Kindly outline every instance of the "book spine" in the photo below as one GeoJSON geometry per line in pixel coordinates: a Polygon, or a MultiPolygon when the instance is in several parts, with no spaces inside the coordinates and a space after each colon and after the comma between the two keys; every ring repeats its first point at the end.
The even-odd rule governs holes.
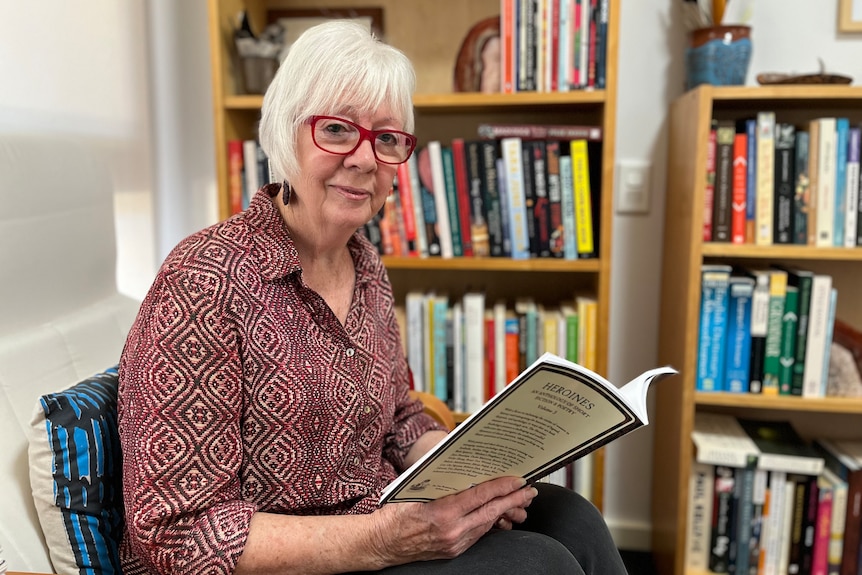
{"type": "Polygon", "coordinates": [[[228,140],[228,171],[229,193],[229,205],[231,214],[235,214],[242,211],[243,201],[243,140],[228,140]]]}
{"type": "Polygon", "coordinates": [[[702,271],[701,294],[701,302],[696,389],[700,391],[720,391],[723,382],[724,348],[726,337],[726,328],[730,266],[714,266],[704,265],[702,271]]]}
{"type": "Polygon", "coordinates": [[[811,575],[828,575],[829,554],[832,514],[834,495],[832,487],[827,481],[818,477],[818,497],[812,554],[811,575]]]}
{"type": "Polygon", "coordinates": [[[607,37],[609,10],[609,6],[610,0],[599,0],[599,20],[598,37],[596,51],[597,62],[596,63],[596,89],[605,89],[606,85],[607,51],[607,37]]]}
{"type": "Polygon", "coordinates": [[[755,118],[749,118],[745,120],[745,127],[747,138],[747,142],[746,189],[747,193],[746,202],[746,239],[745,243],[750,244],[755,243],[756,219],[756,211],[757,201],[756,197],[757,189],[757,122],[755,118]]]}
{"type": "Polygon", "coordinates": [[[703,231],[702,239],[707,242],[713,240],[713,210],[715,199],[716,160],[717,140],[717,128],[714,121],[710,130],[707,143],[706,172],[706,178],[704,194],[703,231]]]}
{"type": "Polygon", "coordinates": [[[423,218],[426,224],[426,234],[429,255],[444,257],[444,241],[446,245],[446,257],[451,257],[451,241],[447,224],[444,235],[443,227],[445,222],[441,220],[441,213],[445,214],[447,209],[444,202],[438,206],[438,197],[442,196],[445,203],[445,194],[442,188],[436,189],[443,183],[442,170],[442,160],[438,161],[439,153],[432,153],[432,149],[436,147],[439,152],[439,142],[432,142],[422,150],[419,162],[428,167],[427,177],[423,177],[423,169],[416,169],[420,176],[420,188],[422,192],[423,218]]]}
{"type": "Polygon", "coordinates": [[[858,127],[849,128],[848,135],[846,173],[846,193],[845,214],[846,220],[843,247],[856,247],[858,221],[858,207],[860,203],[860,139],[862,139],[862,129],[858,127]]]}
{"type": "Polygon", "coordinates": [[[787,285],[782,320],[778,378],[779,394],[784,395],[792,395],[792,377],[795,360],[795,348],[797,340],[798,310],[799,291],[797,287],[787,285]]]}
{"type": "Polygon", "coordinates": [[[808,330],[803,376],[803,385],[802,396],[812,398],[821,396],[821,377],[824,364],[824,358],[831,289],[831,276],[820,274],[816,274],[813,279],[809,309],[808,330]]]}
{"type": "Polygon", "coordinates": [[[406,332],[408,363],[412,374],[413,388],[418,391],[427,391],[424,367],[424,354],[423,350],[425,330],[424,326],[427,315],[426,307],[427,303],[425,295],[419,292],[411,291],[405,296],[405,308],[407,328],[406,332]]]}
{"type": "Polygon", "coordinates": [[[414,217],[416,238],[416,250],[419,257],[428,257],[429,253],[428,239],[426,230],[425,211],[423,204],[423,192],[418,172],[418,154],[413,153],[405,164],[407,167],[407,174],[410,184],[414,217]]]}
{"type": "Polygon", "coordinates": [[[480,292],[470,292],[463,295],[465,360],[466,365],[465,374],[465,404],[467,412],[471,413],[479,409],[484,402],[484,391],[481,384],[485,381],[485,345],[484,338],[485,294],[480,292]]]}
{"type": "Polygon", "coordinates": [[[521,140],[517,138],[506,138],[501,141],[501,149],[506,180],[508,207],[508,217],[511,245],[511,252],[510,256],[514,259],[529,259],[530,254],[525,202],[523,164],[521,140]]]}
{"type": "Polygon", "coordinates": [[[541,140],[534,142],[532,151],[534,199],[533,216],[537,238],[537,249],[539,257],[551,257],[551,222],[548,177],[548,155],[546,142],[541,140]]]}
{"type": "Polygon", "coordinates": [[[551,257],[564,258],[564,231],[563,218],[560,161],[560,141],[552,140],[546,143],[547,165],[547,177],[549,212],[549,248],[551,257]]]}
{"type": "Polygon", "coordinates": [[[466,160],[466,169],[468,181],[470,205],[469,206],[472,247],[474,256],[479,257],[487,257],[491,256],[487,209],[485,202],[486,195],[484,191],[481,145],[478,141],[465,142],[466,160]]]}
{"type": "Polygon", "coordinates": [[[755,287],[752,300],[751,335],[751,360],[749,389],[750,393],[763,393],[763,365],[765,350],[765,345],[769,322],[770,278],[769,273],[764,271],[754,271],[755,281],[755,287]]]}
{"type": "Polygon", "coordinates": [[[834,220],[835,208],[836,154],[836,118],[820,118],[819,123],[818,169],[817,182],[817,204],[816,245],[820,247],[829,247],[833,245],[834,220]]]}
{"type": "Polygon", "coordinates": [[[418,251],[416,245],[416,231],[415,212],[413,204],[413,195],[409,171],[409,166],[406,162],[398,165],[397,169],[396,186],[397,191],[401,204],[402,217],[405,239],[407,243],[409,256],[418,256],[418,251]]]}
{"type": "Polygon", "coordinates": [[[756,226],[755,244],[760,245],[771,245],[773,237],[773,201],[775,141],[775,112],[765,111],[757,113],[757,157],[756,226]]]}
{"type": "Polygon", "coordinates": [[[436,397],[446,404],[449,400],[448,376],[447,331],[447,320],[449,309],[448,297],[444,296],[435,296],[431,306],[431,313],[433,314],[431,326],[432,330],[431,335],[433,339],[433,392],[436,397]]]}
{"type": "Polygon", "coordinates": [[[773,197],[773,244],[789,244],[793,242],[794,235],[792,226],[794,221],[793,214],[795,159],[795,125],[786,123],[777,123],[775,133],[775,156],[773,197]]]}
{"type": "Polygon", "coordinates": [[[528,140],[521,140],[522,151],[521,149],[523,182],[525,219],[527,230],[528,246],[530,257],[538,257],[539,253],[539,240],[538,223],[535,217],[536,199],[534,153],[534,148],[538,141],[528,140]]]}
{"type": "Polygon", "coordinates": [[[472,233],[471,192],[468,176],[466,153],[464,139],[456,138],[452,142],[450,150],[453,164],[455,196],[457,200],[460,236],[463,257],[474,257],[474,251],[472,233]]]}
{"type": "Polygon", "coordinates": [[[786,272],[776,271],[770,272],[769,317],[764,352],[764,358],[763,393],[767,395],[779,395],[779,386],[778,379],[780,363],[783,311],[784,313],[787,285],[787,277],[786,272]]]}
{"type": "Polygon", "coordinates": [[[739,393],[748,392],[751,344],[751,308],[754,289],[754,281],[751,277],[731,276],[729,286],[729,296],[727,336],[727,354],[724,391],[739,393]]]}
{"type": "Polygon", "coordinates": [[[257,153],[258,143],[253,139],[248,139],[243,141],[243,164],[244,168],[243,172],[245,181],[244,186],[244,192],[242,205],[243,209],[247,208],[251,197],[255,194],[261,185],[258,168],[257,153]]]}
{"type": "Polygon", "coordinates": [[[716,573],[728,573],[730,568],[730,533],[733,516],[732,508],[734,485],[734,469],[726,466],[715,466],[715,474],[713,508],[713,521],[711,529],[711,539],[709,563],[709,571],[716,573]]]}
{"type": "Polygon", "coordinates": [[[808,192],[806,205],[807,211],[807,234],[806,245],[816,245],[817,239],[817,213],[819,202],[818,198],[819,186],[820,131],[821,125],[819,120],[811,120],[808,126],[809,139],[808,146],[808,192]]]}
{"type": "Polygon", "coordinates": [[[498,176],[497,161],[500,156],[499,141],[482,141],[481,150],[482,186],[484,197],[484,203],[486,207],[490,253],[492,257],[502,257],[506,255],[504,248],[503,217],[500,200],[500,186],[498,176]]]}
{"type": "Polygon", "coordinates": [[[843,118],[836,118],[835,143],[835,171],[833,229],[832,243],[836,247],[843,247],[845,234],[846,210],[846,190],[849,119],[843,118]]]}
{"type": "Polygon", "coordinates": [[[813,273],[804,272],[794,277],[794,283],[798,290],[798,315],[796,341],[791,383],[791,395],[801,396],[803,388],[805,357],[807,346],[807,341],[813,273]]]}
{"type": "Polygon", "coordinates": [[[737,130],[734,137],[732,171],[731,216],[731,242],[737,244],[745,244],[746,213],[747,189],[747,133],[737,130]]]}
{"type": "Polygon", "coordinates": [[[797,129],[795,143],[795,158],[794,165],[795,169],[794,212],[794,223],[793,227],[794,237],[793,244],[807,245],[808,237],[808,204],[810,191],[808,170],[809,162],[809,132],[797,129]]]}
{"type": "Polygon", "coordinates": [[[494,330],[493,339],[494,337],[495,355],[496,361],[493,376],[494,381],[493,394],[500,392],[509,381],[506,377],[507,362],[506,351],[506,328],[505,324],[507,312],[505,301],[501,300],[496,302],[493,307],[494,330]]]}
{"type": "Polygon", "coordinates": [[[477,126],[477,133],[481,139],[499,139],[515,137],[525,140],[572,140],[581,139],[596,142],[601,141],[603,132],[601,126],[568,124],[516,124],[484,123],[477,126]]]}
{"type": "Polygon", "coordinates": [[[591,193],[588,150],[586,140],[572,140],[570,145],[572,164],[577,250],[580,257],[589,257],[595,253],[593,231],[591,193]]]}
{"type": "Polygon", "coordinates": [[[443,185],[445,192],[445,199],[446,211],[445,218],[448,222],[451,240],[452,252],[452,257],[460,257],[464,255],[462,238],[460,210],[460,202],[458,196],[452,148],[447,146],[440,146],[440,153],[443,175],[443,185]]]}
{"type": "Polygon", "coordinates": [[[689,503],[687,507],[689,518],[687,524],[688,529],[686,541],[686,569],[705,571],[709,568],[710,542],[714,486],[715,478],[713,465],[693,461],[692,465],[689,486],[689,503]]]}
{"type": "Polygon", "coordinates": [[[733,191],[733,173],[734,151],[735,128],[732,122],[722,122],[718,122],[716,136],[716,162],[715,189],[713,202],[712,225],[712,234],[714,242],[731,242],[731,207],[733,191]]]}
{"type": "Polygon", "coordinates": [[[735,469],[735,479],[738,495],[738,500],[736,506],[736,524],[733,555],[735,555],[735,574],[747,574],[749,570],[750,555],[749,550],[749,541],[751,537],[754,508],[755,472],[756,458],[752,458],[753,464],[744,468],[735,469]]]}
{"type": "Polygon", "coordinates": [[[572,160],[570,154],[560,155],[561,208],[563,223],[563,246],[564,258],[568,260],[574,260],[578,258],[576,234],[574,196],[572,168],[572,160]]]}
{"type": "Polygon", "coordinates": [[[514,50],[515,10],[516,0],[501,0],[500,28],[501,40],[501,93],[513,93],[515,89],[514,71],[515,67],[514,60],[514,50]]]}

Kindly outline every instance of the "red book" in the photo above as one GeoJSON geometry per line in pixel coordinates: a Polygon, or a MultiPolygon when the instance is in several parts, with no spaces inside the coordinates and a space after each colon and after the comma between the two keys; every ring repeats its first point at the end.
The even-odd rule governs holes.
{"type": "Polygon", "coordinates": [[[746,209],[747,187],[747,134],[743,132],[736,132],[734,140],[733,155],[731,217],[731,237],[732,243],[739,244],[745,243],[746,235],[746,209]]]}
{"type": "Polygon", "coordinates": [[[455,175],[456,193],[460,223],[462,253],[463,257],[474,257],[474,251],[472,246],[470,186],[467,173],[466,154],[464,140],[456,137],[451,143],[455,175]]]}
{"type": "Polygon", "coordinates": [[[495,356],[495,325],[493,313],[486,313],[485,318],[485,345],[487,362],[485,371],[484,400],[485,402],[495,395],[496,391],[495,374],[495,368],[497,359],[495,356]]]}
{"type": "Polygon", "coordinates": [[[716,126],[714,124],[710,131],[707,146],[706,171],[706,181],[704,191],[703,233],[702,237],[703,241],[712,241],[712,217],[714,198],[716,162],[717,134],[716,126]]]}
{"type": "Polygon", "coordinates": [[[413,203],[413,193],[409,169],[409,163],[405,162],[398,165],[397,170],[397,189],[401,204],[401,214],[404,230],[404,239],[406,243],[408,251],[406,255],[413,256],[418,256],[415,215],[413,203]]]}
{"type": "Polygon", "coordinates": [[[228,140],[228,180],[229,188],[228,192],[230,215],[242,212],[243,196],[243,140],[228,140]]]}
{"type": "Polygon", "coordinates": [[[560,10],[561,0],[550,0],[551,20],[551,44],[550,48],[551,52],[550,89],[554,92],[559,91],[559,42],[560,10]]]}
{"type": "Polygon", "coordinates": [[[515,91],[514,74],[515,63],[514,52],[515,12],[515,0],[501,0],[501,13],[500,30],[502,42],[501,51],[501,74],[502,80],[501,93],[512,93],[515,91]]]}

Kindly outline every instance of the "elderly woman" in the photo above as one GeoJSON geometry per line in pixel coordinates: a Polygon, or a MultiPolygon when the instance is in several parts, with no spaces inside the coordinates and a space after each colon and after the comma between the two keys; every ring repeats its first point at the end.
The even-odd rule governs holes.
{"type": "Polygon", "coordinates": [[[259,138],[281,182],[259,189],[245,212],[184,239],[160,268],[127,340],[120,366],[120,430],[123,450],[126,527],[121,551],[124,573],[289,573],[322,574],[368,571],[388,573],[626,573],[597,509],[569,490],[527,486],[517,477],[500,478],[433,502],[377,505],[382,489],[445,434],[409,396],[409,370],[399,340],[390,283],[375,250],[357,230],[379,211],[391,189],[398,164],[407,160],[415,146],[411,97],[415,80],[409,60],[353,23],[333,22],[310,29],[293,45],[264,98],[259,138]]]}

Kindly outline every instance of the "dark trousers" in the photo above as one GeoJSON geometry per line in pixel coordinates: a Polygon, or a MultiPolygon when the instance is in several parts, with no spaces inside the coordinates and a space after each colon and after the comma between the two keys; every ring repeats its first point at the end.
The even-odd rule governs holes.
{"type": "Polygon", "coordinates": [[[603,518],[596,508],[587,500],[572,491],[551,484],[537,483],[539,493],[527,510],[528,520],[510,531],[493,529],[456,559],[419,562],[388,568],[378,572],[382,575],[444,575],[455,574],[486,575],[512,574],[535,575],[625,575],[627,571],[603,518]]]}

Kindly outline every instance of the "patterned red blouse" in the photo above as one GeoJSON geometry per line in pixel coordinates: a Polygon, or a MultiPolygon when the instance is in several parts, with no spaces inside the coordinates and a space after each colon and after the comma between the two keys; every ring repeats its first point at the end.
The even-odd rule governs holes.
{"type": "Polygon", "coordinates": [[[188,237],[175,248],[160,269],[131,330],[120,363],[119,423],[124,462],[124,493],[127,523],[121,553],[124,573],[231,573],[246,542],[251,517],[257,510],[289,514],[352,514],[373,512],[382,489],[403,469],[406,452],[424,432],[439,428],[408,395],[408,368],[400,343],[390,282],[373,246],[358,233],[348,242],[356,270],[356,284],[346,323],[343,327],[321,297],[305,285],[295,248],[269,195],[277,190],[271,186],[258,191],[246,212],[188,237]]]}

